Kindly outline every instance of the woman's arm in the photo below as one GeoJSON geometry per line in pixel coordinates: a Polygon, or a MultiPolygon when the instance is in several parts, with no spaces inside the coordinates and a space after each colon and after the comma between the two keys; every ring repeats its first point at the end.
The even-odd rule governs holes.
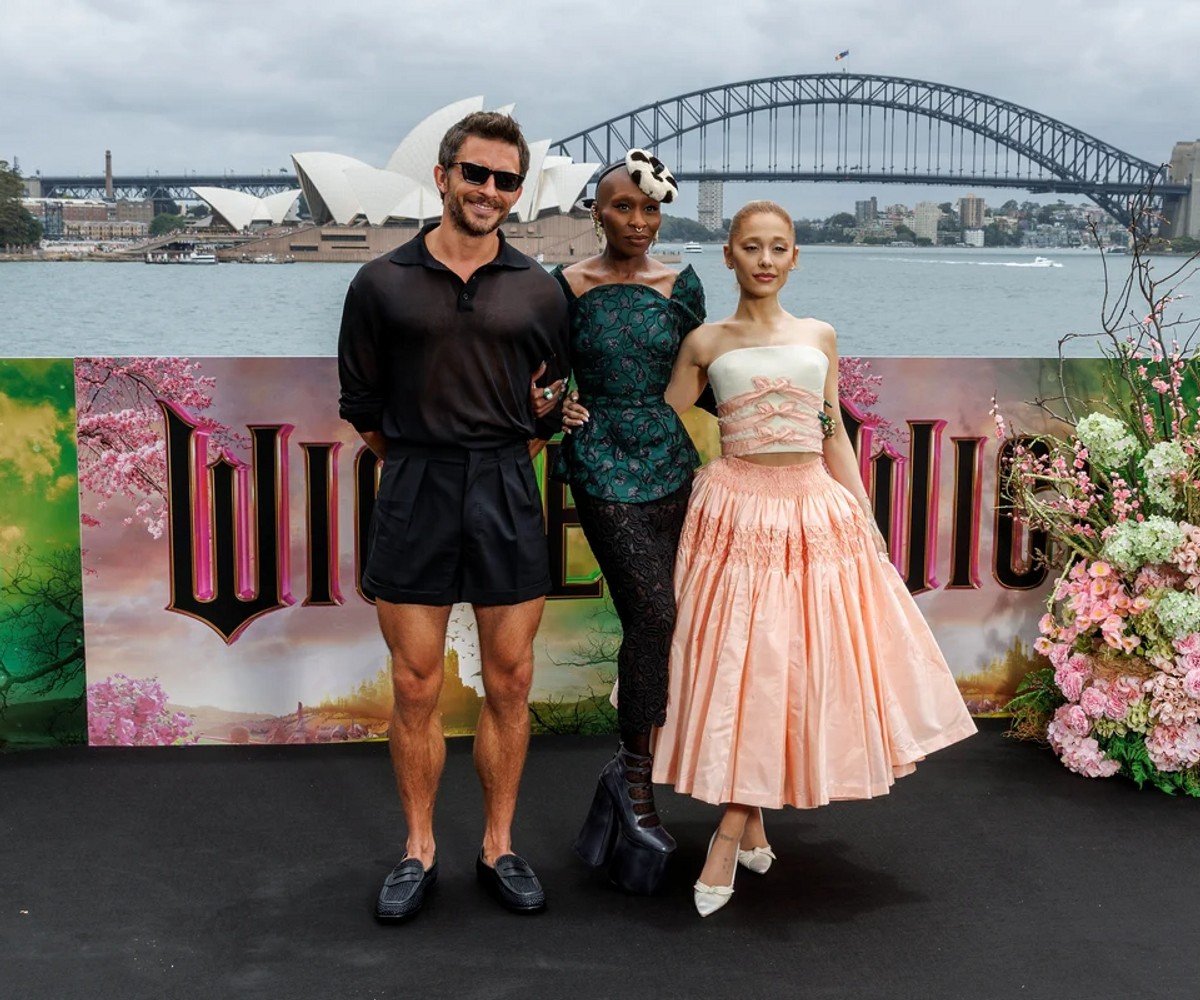
{"type": "Polygon", "coordinates": [[[838,382],[838,356],[836,334],[832,326],[822,323],[823,329],[819,334],[821,347],[829,359],[829,369],[826,380],[824,394],[825,407],[823,424],[827,427],[832,420],[833,433],[825,438],[823,454],[825,462],[833,478],[852,493],[856,501],[862,508],[872,527],[876,547],[881,555],[888,555],[887,545],[876,523],[870,499],[862,481],[858,462],[841,416],[838,382]]]}
{"type": "Polygon", "coordinates": [[[708,339],[705,326],[701,326],[688,335],[683,342],[675,362],[669,383],[664,393],[665,401],[681,416],[694,405],[707,384],[706,367],[704,363],[704,346],[708,339]]]}

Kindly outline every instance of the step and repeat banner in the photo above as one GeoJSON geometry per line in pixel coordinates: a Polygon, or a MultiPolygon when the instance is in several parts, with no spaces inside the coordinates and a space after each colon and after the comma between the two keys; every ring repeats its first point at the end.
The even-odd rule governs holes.
{"type": "MultiPolygon", "coordinates": [[[[383,737],[390,713],[389,662],[372,607],[358,586],[374,497],[376,464],[351,427],[338,419],[335,358],[78,358],[0,361],[0,747],[89,741],[94,744],[307,743],[383,737]]],[[[991,399],[998,398],[1011,428],[1029,434],[1046,429],[1045,417],[1029,400],[1056,395],[1059,361],[1037,359],[843,358],[844,415],[895,563],[934,629],[973,712],[997,712],[1037,658],[1031,647],[1050,580],[1031,555],[1044,543],[1003,512],[998,471],[1014,438],[998,438],[991,399]]],[[[591,733],[611,730],[616,719],[608,702],[620,630],[602,579],[581,531],[567,490],[544,475],[545,454],[538,461],[555,585],[535,646],[534,731],[591,733]]],[[[478,647],[469,607],[454,610],[447,642],[442,710],[448,733],[471,733],[482,701],[478,647]]],[[[1103,360],[1069,361],[1066,376],[1084,392],[1099,390],[1103,360]]],[[[718,453],[715,421],[696,410],[687,421],[705,459],[718,453]]]]}

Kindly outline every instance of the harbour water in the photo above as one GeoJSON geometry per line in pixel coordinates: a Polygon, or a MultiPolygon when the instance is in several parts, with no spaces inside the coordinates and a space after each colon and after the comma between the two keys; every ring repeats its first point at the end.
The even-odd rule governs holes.
{"type": "MultiPolygon", "coordinates": [[[[0,265],[0,356],[45,356],[159,354],[198,356],[286,355],[334,355],[343,295],[358,265],[296,263],[286,266],[149,267],[139,264],[21,262],[0,265]]],[[[855,355],[1002,356],[1053,356],[1063,333],[1097,331],[1104,288],[1103,264],[1097,251],[802,246],[799,266],[785,290],[785,306],[795,313],[827,319],[838,329],[842,353],[855,355]]],[[[710,317],[726,316],[736,304],[736,288],[717,245],[709,244],[701,254],[687,253],[676,267],[694,266],[705,285],[710,317]]],[[[1129,257],[1108,257],[1107,265],[1115,286],[1128,273],[1129,257]]],[[[1077,344],[1071,354],[1092,354],[1096,349],[1077,344]]],[[[1166,258],[1161,269],[1180,263],[1177,258],[1166,258]]]]}

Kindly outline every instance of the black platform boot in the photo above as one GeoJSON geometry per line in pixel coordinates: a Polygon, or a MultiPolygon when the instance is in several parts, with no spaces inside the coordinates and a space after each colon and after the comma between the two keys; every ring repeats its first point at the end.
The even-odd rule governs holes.
{"type": "Polygon", "coordinates": [[[621,888],[633,893],[650,894],[657,889],[676,844],[659,821],[654,804],[650,779],[653,757],[632,752],[622,744],[614,758],[602,769],[591,808],[575,844],[576,853],[593,868],[607,864],[610,879],[621,888]]]}

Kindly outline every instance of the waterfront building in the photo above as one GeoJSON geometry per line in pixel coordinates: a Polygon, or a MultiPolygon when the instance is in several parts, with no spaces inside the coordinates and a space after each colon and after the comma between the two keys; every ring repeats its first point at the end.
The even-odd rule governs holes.
{"type": "Polygon", "coordinates": [[[143,221],[119,221],[107,219],[98,221],[63,221],[61,233],[62,237],[93,241],[102,241],[124,239],[145,239],[149,232],[149,224],[143,221]]]}
{"type": "Polygon", "coordinates": [[[281,225],[287,220],[298,221],[293,211],[301,193],[300,189],[294,189],[260,198],[250,194],[226,188],[200,186],[192,188],[193,192],[209,206],[218,225],[240,232],[259,226],[281,225]]]}
{"type": "Polygon", "coordinates": [[[713,232],[721,232],[724,226],[723,205],[723,182],[718,180],[707,180],[699,182],[697,220],[703,226],[713,232]]]}
{"type": "Polygon", "coordinates": [[[960,221],[963,229],[982,229],[984,225],[985,207],[985,200],[972,194],[959,199],[959,211],[960,221]]]}
{"type": "MultiPolygon", "coordinates": [[[[468,114],[484,109],[482,96],[453,103],[430,114],[402,139],[384,168],[378,168],[343,154],[327,152],[298,152],[291,156],[314,223],[347,225],[364,224],[375,226],[425,221],[439,217],[443,206],[432,177],[440,143],[447,129],[468,114]]],[[[529,142],[531,157],[522,193],[512,212],[518,221],[531,224],[544,214],[569,214],[599,163],[574,163],[570,157],[549,154],[550,139],[529,142]]],[[[511,114],[511,105],[498,110],[511,114]]]]}
{"type": "Polygon", "coordinates": [[[981,228],[963,229],[962,240],[963,244],[971,247],[982,248],[984,245],[984,230],[981,228]]]}
{"type": "Polygon", "coordinates": [[[941,216],[941,209],[937,203],[927,202],[919,202],[916,207],[913,214],[913,222],[911,228],[918,239],[924,238],[935,244],[937,243],[937,226],[941,216]]]}
{"type": "Polygon", "coordinates": [[[110,216],[113,221],[122,222],[142,222],[149,224],[153,219],[155,214],[155,204],[152,198],[140,200],[121,199],[114,202],[110,216]]]}
{"type": "MultiPolygon", "coordinates": [[[[266,234],[257,241],[219,252],[223,258],[275,255],[279,259],[362,262],[384,254],[410,239],[424,222],[440,217],[443,203],[432,178],[444,132],[468,114],[484,109],[483,97],[474,97],[445,106],[424,119],[400,141],[383,169],[343,154],[323,151],[294,153],[292,159],[313,223],[266,234]]],[[[547,263],[568,261],[597,253],[600,247],[588,212],[576,205],[599,163],[576,163],[569,157],[549,154],[552,139],[530,141],[530,161],[521,195],[502,231],[516,248],[547,263]]],[[[220,215],[232,223],[245,220],[248,207],[223,204],[220,215]]],[[[511,115],[512,105],[497,110],[511,115]]],[[[214,200],[223,197],[207,192],[214,200]]]]}
{"type": "Polygon", "coordinates": [[[856,225],[860,227],[871,225],[876,222],[878,215],[877,198],[873,196],[869,199],[855,202],[855,215],[856,225]]]}

